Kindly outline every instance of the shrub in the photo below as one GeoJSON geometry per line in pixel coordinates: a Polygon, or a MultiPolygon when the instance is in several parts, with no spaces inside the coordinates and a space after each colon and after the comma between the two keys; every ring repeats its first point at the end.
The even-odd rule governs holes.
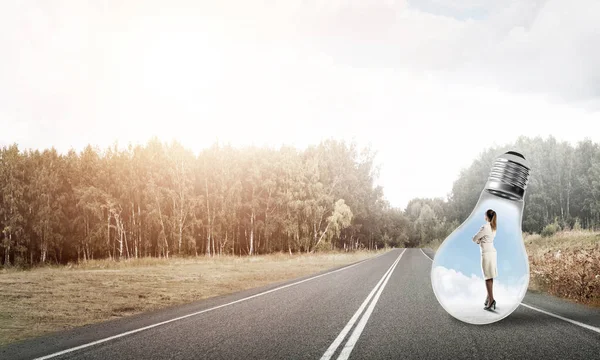
{"type": "Polygon", "coordinates": [[[560,232],[560,226],[555,222],[556,223],[549,224],[544,227],[541,232],[542,237],[548,237],[552,236],[558,232],[559,230],[560,232]]]}
{"type": "Polygon", "coordinates": [[[576,218],[575,222],[573,226],[573,230],[576,231],[580,231],[582,229],[581,224],[579,218],[576,218]]]}

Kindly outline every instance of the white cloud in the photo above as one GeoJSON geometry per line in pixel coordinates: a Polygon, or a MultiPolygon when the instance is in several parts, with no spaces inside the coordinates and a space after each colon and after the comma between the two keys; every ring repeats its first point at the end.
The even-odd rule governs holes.
{"type": "Polygon", "coordinates": [[[600,93],[600,70],[597,65],[600,61],[600,48],[591,44],[600,43],[600,28],[595,18],[600,11],[600,3],[592,0],[579,1],[575,3],[566,3],[562,1],[551,0],[542,2],[514,2],[489,18],[474,26],[472,34],[481,34],[479,42],[471,53],[473,59],[465,63],[459,70],[468,74],[472,72],[481,82],[496,84],[507,91],[547,93],[559,100],[570,102],[579,102],[586,106],[591,99],[595,107],[600,93]]]}
{"type": "Polygon", "coordinates": [[[389,1],[279,2],[277,6],[262,1],[226,1],[212,2],[180,1],[167,8],[161,2],[108,2],[101,6],[75,1],[44,3],[0,2],[0,123],[0,145],[17,142],[24,147],[56,147],[61,151],[91,143],[103,147],[112,143],[143,142],[155,134],[167,140],[174,137],[196,151],[218,139],[236,144],[292,144],[302,147],[328,137],[352,139],[373,145],[383,166],[380,181],[391,204],[402,207],[413,197],[446,196],[461,168],[467,166],[485,147],[513,142],[518,135],[535,136],[555,135],[559,140],[576,141],[588,136],[600,142],[600,111],[593,111],[600,97],[599,74],[598,25],[592,15],[599,2],[584,0],[574,5],[556,1],[453,2],[447,7],[463,12],[484,7],[483,17],[458,18],[442,9],[433,15],[413,2],[389,1]]]}
{"type": "Polygon", "coordinates": [[[509,0],[489,2],[473,1],[450,2],[412,1],[407,3],[401,1],[389,3],[381,0],[354,5],[352,1],[340,2],[336,11],[322,11],[308,4],[294,11],[281,14],[273,11],[263,20],[269,23],[274,18],[291,17],[293,30],[281,29],[286,34],[291,32],[312,38],[327,51],[336,51],[340,48],[329,40],[331,36],[346,41],[347,58],[364,59],[364,64],[384,64],[388,66],[409,68],[420,71],[438,71],[450,81],[494,87],[513,92],[532,92],[552,95],[555,101],[573,102],[597,110],[600,96],[600,69],[596,64],[600,63],[600,48],[592,45],[600,42],[600,28],[595,16],[600,12],[600,2],[593,0],[582,0],[572,3],[557,0],[519,1],[509,0]],[[462,19],[454,17],[452,13],[444,14],[444,9],[458,9],[462,11],[479,8],[485,14],[472,18],[462,19]]]}
{"type": "Polygon", "coordinates": [[[509,315],[520,303],[527,289],[526,277],[509,284],[502,283],[495,279],[493,291],[497,305],[494,311],[483,310],[483,304],[487,295],[483,278],[473,274],[469,277],[462,273],[453,269],[448,269],[442,266],[436,266],[432,272],[432,284],[437,298],[446,311],[456,318],[469,323],[478,324],[485,324],[495,322],[509,315]]]}

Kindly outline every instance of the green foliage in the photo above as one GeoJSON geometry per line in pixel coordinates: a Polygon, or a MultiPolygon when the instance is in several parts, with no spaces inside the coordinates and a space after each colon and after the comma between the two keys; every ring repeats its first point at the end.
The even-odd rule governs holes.
{"type": "Polygon", "coordinates": [[[484,150],[456,179],[447,200],[417,198],[410,201],[405,210],[392,208],[385,199],[382,188],[374,185],[378,170],[374,165],[374,151],[341,141],[327,140],[301,151],[292,147],[275,149],[252,147],[237,148],[217,143],[195,155],[176,142],[167,144],[154,139],[145,144],[119,149],[115,146],[102,150],[88,146],[80,152],[57,153],[54,149],[21,152],[16,144],[0,149],[0,262],[4,266],[29,266],[41,263],[62,263],[107,258],[111,259],[228,254],[242,255],[276,252],[310,252],[319,249],[345,249],[420,246],[442,241],[470,214],[486,181],[494,158],[508,149],[516,149],[524,154],[533,167],[525,199],[522,230],[548,236],[562,229],[592,229],[600,227],[600,146],[588,140],[572,145],[550,137],[546,139],[521,137],[514,144],[484,150]]]}
{"type": "Polygon", "coordinates": [[[573,229],[571,230],[578,231],[582,230],[581,224],[579,218],[576,218],[575,222],[573,226],[573,229]]]}
{"type": "Polygon", "coordinates": [[[80,152],[57,153],[54,149],[22,152],[14,145],[0,149],[0,262],[5,266],[92,261],[96,259],[125,259],[151,256],[158,257],[227,254],[243,255],[276,252],[311,252],[318,246],[325,249],[369,249],[403,245],[409,225],[400,211],[391,208],[383,197],[382,189],[373,184],[378,171],[373,164],[374,154],[369,148],[358,149],[355,144],[328,140],[302,151],[289,147],[274,149],[254,147],[235,148],[217,143],[195,155],[176,142],[166,143],[153,139],[146,144],[120,149],[114,146],[101,150],[88,146],[80,152]]]}
{"type": "MultiPolygon", "coordinates": [[[[468,168],[462,170],[452,189],[447,201],[438,207],[443,211],[435,211],[439,230],[427,233],[427,228],[419,225],[423,220],[418,220],[421,206],[431,199],[414,199],[407,205],[406,214],[416,227],[411,235],[411,244],[423,244],[442,237],[444,233],[442,224],[451,221],[462,222],[468,217],[476,203],[486,181],[494,158],[509,149],[514,149],[524,154],[531,165],[532,169],[526,193],[522,227],[526,233],[541,233],[547,236],[561,230],[596,229],[600,227],[600,146],[589,140],[583,141],[574,146],[566,142],[560,142],[551,136],[545,139],[520,137],[513,143],[505,146],[486,149],[468,168]]],[[[447,226],[446,233],[451,231],[452,226],[447,226]]]]}
{"type": "Polygon", "coordinates": [[[487,177],[493,158],[509,148],[521,151],[531,164],[532,170],[526,194],[523,221],[523,231],[539,233],[556,218],[561,228],[574,227],[577,220],[581,228],[589,229],[600,226],[600,176],[600,147],[589,140],[583,141],[574,146],[566,142],[559,142],[551,136],[546,139],[521,137],[514,143],[504,147],[487,149],[470,168],[464,170],[454,185],[449,204],[452,211],[447,214],[448,218],[463,221],[472,209],[487,177]]]}
{"type": "Polygon", "coordinates": [[[557,222],[554,222],[554,223],[546,225],[542,230],[541,233],[542,237],[548,237],[552,236],[562,229],[561,228],[557,222]]]}

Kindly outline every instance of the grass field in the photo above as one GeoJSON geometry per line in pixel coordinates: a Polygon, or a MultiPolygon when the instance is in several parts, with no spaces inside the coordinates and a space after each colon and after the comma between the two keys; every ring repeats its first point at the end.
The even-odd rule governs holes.
{"type": "MultiPolygon", "coordinates": [[[[547,292],[553,295],[589,305],[600,307],[600,232],[586,231],[561,231],[549,237],[543,237],[538,234],[524,234],[524,242],[528,254],[530,267],[530,277],[529,290],[547,292]]],[[[434,241],[426,246],[437,250],[442,241],[434,241]]]]}
{"type": "Polygon", "coordinates": [[[243,290],[319,272],[334,267],[348,264],[374,256],[380,252],[326,253],[294,255],[278,254],[248,257],[227,256],[210,258],[166,259],[151,258],[117,262],[105,260],[87,262],[80,265],[36,268],[31,270],[0,270],[0,345],[40,335],[54,331],[107,320],[114,318],[243,290]]]}
{"type": "Polygon", "coordinates": [[[530,262],[530,289],[547,292],[553,295],[569,299],[573,301],[600,307],[600,232],[582,231],[559,232],[552,236],[544,238],[539,235],[526,235],[524,239],[530,262]]]}

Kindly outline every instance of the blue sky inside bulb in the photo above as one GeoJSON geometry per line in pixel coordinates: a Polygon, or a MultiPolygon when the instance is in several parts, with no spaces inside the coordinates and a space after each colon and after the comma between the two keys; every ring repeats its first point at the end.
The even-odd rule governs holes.
{"type": "Polygon", "coordinates": [[[527,290],[529,275],[529,265],[522,237],[521,224],[522,202],[509,200],[484,192],[473,212],[465,222],[449,236],[444,241],[436,253],[432,266],[431,278],[434,292],[441,305],[449,314],[462,321],[474,324],[485,324],[495,322],[509,315],[518,307],[527,290]],[[494,280],[493,292],[498,305],[493,312],[482,309],[487,295],[481,265],[480,246],[471,240],[485,222],[484,214],[487,209],[493,209],[497,214],[497,232],[493,243],[497,253],[497,265],[498,275],[494,280]]]}

